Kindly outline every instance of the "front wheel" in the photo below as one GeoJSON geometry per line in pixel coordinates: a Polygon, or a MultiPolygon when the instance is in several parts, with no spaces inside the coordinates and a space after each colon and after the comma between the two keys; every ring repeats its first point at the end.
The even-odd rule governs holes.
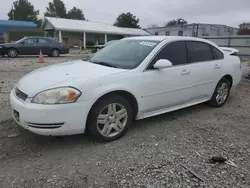
{"type": "Polygon", "coordinates": [[[7,56],[13,58],[17,57],[18,53],[16,49],[12,48],[10,48],[7,53],[9,55],[7,56]]]}
{"type": "Polygon", "coordinates": [[[210,104],[215,107],[220,107],[224,105],[228,99],[230,93],[231,85],[229,81],[227,79],[223,78],[222,78],[217,85],[212,97],[210,101],[209,100],[209,104],[210,104]]]}
{"type": "Polygon", "coordinates": [[[131,107],[127,100],[120,96],[116,95],[111,95],[104,98],[95,105],[94,106],[90,113],[88,121],[88,129],[94,137],[95,136],[98,140],[105,141],[113,141],[119,138],[125,133],[132,123],[132,118],[133,116],[131,107]]]}

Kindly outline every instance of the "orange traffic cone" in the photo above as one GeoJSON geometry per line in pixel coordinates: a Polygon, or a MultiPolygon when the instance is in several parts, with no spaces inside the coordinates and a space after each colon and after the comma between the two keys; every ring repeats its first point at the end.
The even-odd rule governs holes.
{"type": "Polygon", "coordinates": [[[45,63],[45,61],[41,50],[40,49],[39,59],[39,63],[45,63]]]}

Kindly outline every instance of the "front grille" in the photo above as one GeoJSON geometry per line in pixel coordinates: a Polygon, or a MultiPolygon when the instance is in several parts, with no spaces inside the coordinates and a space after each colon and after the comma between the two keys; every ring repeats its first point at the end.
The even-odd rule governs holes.
{"type": "Polygon", "coordinates": [[[23,101],[25,101],[28,97],[28,95],[21,91],[16,87],[15,89],[15,93],[16,97],[22,100],[23,101]]]}

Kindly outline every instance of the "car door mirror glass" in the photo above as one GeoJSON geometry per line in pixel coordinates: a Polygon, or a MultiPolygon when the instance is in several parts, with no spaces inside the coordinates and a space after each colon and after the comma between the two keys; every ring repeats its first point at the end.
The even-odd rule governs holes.
{"type": "Polygon", "coordinates": [[[157,61],[154,66],[155,69],[162,69],[166,68],[171,67],[173,66],[171,62],[169,60],[163,59],[161,59],[157,61]]]}
{"type": "Polygon", "coordinates": [[[24,45],[25,42],[23,40],[20,44],[24,45]]]}

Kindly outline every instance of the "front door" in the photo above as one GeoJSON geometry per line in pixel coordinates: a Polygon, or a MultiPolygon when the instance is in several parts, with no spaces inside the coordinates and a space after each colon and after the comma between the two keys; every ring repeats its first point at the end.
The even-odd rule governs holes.
{"type": "Polygon", "coordinates": [[[39,50],[37,46],[37,38],[30,38],[23,40],[21,45],[18,50],[19,50],[19,54],[22,55],[37,55],[39,54],[39,50]]]}
{"type": "Polygon", "coordinates": [[[186,103],[192,96],[190,90],[191,85],[192,87],[192,76],[189,64],[187,58],[187,50],[185,41],[179,41],[171,43],[166,46],[161,50],[143,73],[141,88],[142,101],[141,105],[141,109],[144,114],[155,112],[159,111],[186,103]],[[160,59],[167,59],[174,65],[171,67],[159,70],[153,68],[154,63],[160,59]]]}

